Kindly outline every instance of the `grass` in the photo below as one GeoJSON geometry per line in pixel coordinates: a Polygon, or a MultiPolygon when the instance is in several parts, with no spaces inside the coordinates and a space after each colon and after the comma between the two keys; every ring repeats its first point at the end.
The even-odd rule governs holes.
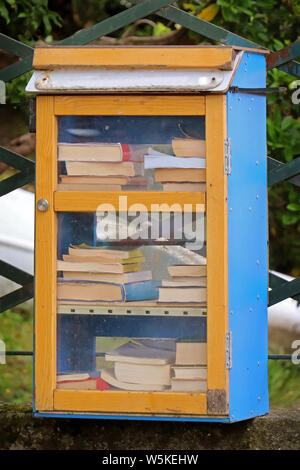
{"type": "Polygon", "coordinates": [[[300,364],[295,366],[291,361],[279,360],[269,360],[269,387],[270,403],[272,407],[289,408],[296,408],[300,409],[300,364]]]}
{"type": "MultiPolygon", "coordinates": [[[[19,404],[30,402],[32,398],[33,368],[32,357],[12,356],[6,358],[6,364],[0,364],[0,401],[15,403],[19,404]]],[[[5,344],[6,350],[23,350],[32,351],[33,345],[33,318],[32,311],[18,308],[12,311],[7,311],[4,313],[0,314],[0,338],[5,344]]]]}
{"type": "MultiPolygon", "coordinates": [[[[300,408],[300,365],[294,365],[291,361],[273,360],[269,360],[269,385],[270,403],[272,407],[289,408],[300,408]]],[[[0,401],[20,404],[30,402],[32,397],[32,376],[33,372],[32,357],[8,357],[6,365],[0,365],[0,401]]],[[[33,317],[31,311],[18,308],[7,312],[0,315],[0,337],[5,343],[7,350],[27,350],[32,351],[33,345],[33,317]]],[[[97,364],[99,367],[99,359],[97,364]]]]}

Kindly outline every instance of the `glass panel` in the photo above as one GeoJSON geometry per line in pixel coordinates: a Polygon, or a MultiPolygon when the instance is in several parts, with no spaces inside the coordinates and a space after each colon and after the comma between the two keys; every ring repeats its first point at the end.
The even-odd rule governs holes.
{"type": "Polygon", "coordinates": [[[205,169],[204,117],[150,116],[61,116],[58,120],[58,189],[65,190],[134,191],[140,190],[189,191],[203,191],[205,187],[205,169]],[[191,157],[187,162],[185,156],[191,157]],[[176,159],[170,158],[176,154],[176,159]]]}
{"type": "MultiPolygon", "coordinates": [[[[206,392],[206,239],[205,208],[195,193],[195,205],[182,204],[178,191],[205,193],[205,146],[200,138],[177,137],[183,154],[189,146],[204,156],[166,157],[175,160],[175,169],[179,170],[176,181],[171,166],[160,168],[167,171],[168,179],[158,183],[156,169],[165,156],[154,155],[156,168],[152,170],[152,181],[147,174],[147,190],[172,191],[171,206],[156,204],[152,210],[142,204],[124,207],[124,199],[115,207],[111,204],[102,205],[100,199],[97,213],[78,212],[58,213],[57,293],[58,335],[57,389],[77,389],[143,391],[206,392]],[[204,160],[204,178],[198,176],[191,160],[204,160]],[[186,169],[176,167],[176,159],[186,161],[186,169]],[[167,185],[186,185],[184,189],[166,188],[167,185]],[[185,170],[191,171],[185,178],[185,170]]],[[[204,132],[204,118],[152,117],[122,117],[60,118],[59,142],[85,143],[93,137],[95,142],[104,142],[104,127],[108,125],[106,143],[125,141],[139,146],[143,141],[149,143],[151,133],[154,142],[173,148],[172,139],[187,128],[193,136],[202,136],[204,132]],[[132,125],[138,137],[133,138],[132,125]],[[87,133],[99,129],[100,134],[87,133]]],[[[141,186],[126,184],[124,188],[139,191],[141,186]]],[[[59,183],[77,187],[79,183],[59,183]]],[[[63,177],[62,159],[59,176],[63,177]]],[[[143,167],[145,158],[139,164],[143,167]]]]}

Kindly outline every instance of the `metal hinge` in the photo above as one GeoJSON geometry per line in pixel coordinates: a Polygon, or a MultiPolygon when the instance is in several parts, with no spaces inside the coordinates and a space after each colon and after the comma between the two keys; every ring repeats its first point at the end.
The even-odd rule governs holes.
{"type": "Polygon", "coordinates": [[[231,174],[231,140],[230,138],[226,138],[225,140],[224,138],[224,146],[225,164],[225,174],[231,174]]]}
{"type": "Polygon", "coordinates": [[[232,367],[232,332],[230,331],[226,333],[226,369],[231,369],[232,367]]]}

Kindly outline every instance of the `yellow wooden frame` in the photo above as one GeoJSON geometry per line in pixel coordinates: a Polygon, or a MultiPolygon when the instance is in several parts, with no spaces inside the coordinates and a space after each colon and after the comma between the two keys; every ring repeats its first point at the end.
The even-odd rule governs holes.
{"type": "MultiPolygon", "coordinates": [[[[224,139],[226,135],[226,99],[225,95],[203,96],[124,96],[37,96],[37,164],[36,199],[45,198],[49,200],[49,209],[45,212],[36,211],[36,267],[35,312],[35,409],[40,412],[45,411],[144,414],[191,415],[199,416],[208,414],[207,394],[156,392],[151,393],[145,392],[105,391],[101,392],[55,390],[56,374],[56,266],[57,238],[56,211],[95,210],[95,202],[101,192],[55,191],[57,183],[57,115],[205,115],[206,119],[207,228],[208,310],[207,337],[208,376],[207,383],[209,391],[224,392],[228,404],[228,373],[225,362],[225,336],[228,329],[228,285],[227,262],[227,187],[224,169],[224,139]]],[[[198,204],[203,204],[203,193],[162,193],[167,201],[174,203],[179,196],[198,204]]],[[[222,416],[228,412],[227,408],[217,412],[222,416]]]]}
{"type": "Polygon", "coordinates": [[[134,68],[145,69],[149,68],[153,69],[186,68],[190,69],[201,68],[232,70],[234,61],[235,53],[234,49],[229,46],[183,46],[176,46],[172,47],[168,46],[116,47],[105,46],[101,47],[97,46],[95,47],[87,46],[77,47],[56,46],[52,47],[35,47],[33,65],[35,69],[50,69],[58,67],[89,67],[122,68],[130,69],[134,68]]]}
{"type": "Polygon", "coordinates": [[[54,209],[57,211],[73,211],[75,206],[77,212],[96,212],[99,206],[99,201],[102,204],[111,204],[117,209],[119,206],[119,197],[126,197],[128,209],[134,204],[140,205],[134,209],[141,212],[148,211],[150,212],[154,204],[159,206],[159,212],[169,212],[168,208],[173,206],[173,212],[200,212],[205,212],[205,193],[201,192],[160,192],[140,191],[136,192],[130,191],[117,191],[113,192],[105,191],[68,191],[64,190],[54,192],[54,209]],[[179,204],[173,201],[180,201],[179,204]]]}

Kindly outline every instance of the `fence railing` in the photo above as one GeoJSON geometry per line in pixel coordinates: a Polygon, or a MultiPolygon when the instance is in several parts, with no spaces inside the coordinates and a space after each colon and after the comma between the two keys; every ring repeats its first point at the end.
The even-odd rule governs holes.
{"type": "MultiPolygon", "coordinates": [[[[149,15],[154,14],[202,35],[207,38],[229,45],[264,49],[264,47],[213,24],[190,14],[170,4],[170,1],[160,0],[130,0],[134,5],[126,10],[101,22],[80,31],[62,40],[57,44],[64,45],[83,45],[115,31],[125,26],[149,15]]],[[[34,180],[34,162],[22,156],[0,146],[0,161],[20,171],[0,182],[0,197],[34,180]]],[[[7,36],[0,34],[0,48],[21,59],[0,71],[0,86],[32,69],[33,53],[33,48],[7,36]]],[[[33,296],[33,276],[0,260],[0,275],[17,283],[23,287],[0,298],[0,313],[29,299],[33,296]]],[[[281,50],[270,53],[267,58],[267,69],[277,68],[300,79],[300,63],[293,60],[300,55],[300,40],[281,50]]],[[[284,164],[268,156],[268,186],[284,181],[288,181],[296,186],[300,186],[300,157],[284,164]]],[[[270,272],[269,284],[272,289],[269,294],[269,307],[289,297],[300,302],[300,278],[288,282],[270,272]]],[[[31,355],[31,352],[21,351],[10,351],[11,354],[31,355]]],[[[268,356],[272,358],[281,358],[280,356],[268,356]]],[[[282,358],[290,358],[289,355],[282,358]]]]}

